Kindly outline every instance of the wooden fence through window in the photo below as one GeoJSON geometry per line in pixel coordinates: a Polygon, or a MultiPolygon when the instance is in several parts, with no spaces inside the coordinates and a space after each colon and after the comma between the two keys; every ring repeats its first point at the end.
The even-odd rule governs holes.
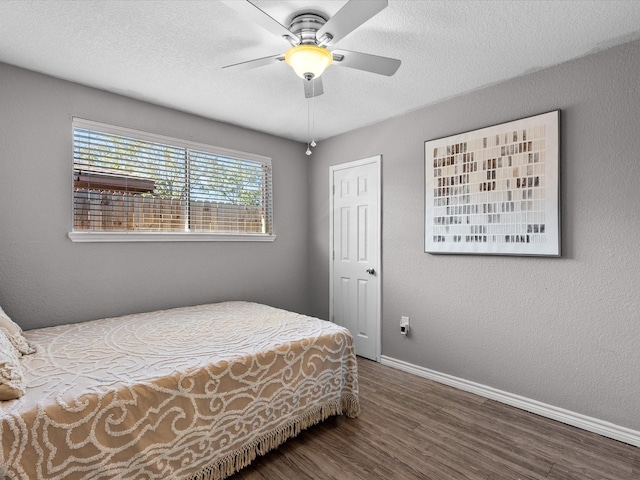
{"type": "Polygon", "coordinates": [[[74,192],[74,229],[82,231],[184,231],[199,232],[218,232],[263,233],[263,215],[261,206],[247,206],[216,202],[196,201],[186,202],[180,199],[155,197],[123,192],[100,191],[77,188],[74,192]]]}

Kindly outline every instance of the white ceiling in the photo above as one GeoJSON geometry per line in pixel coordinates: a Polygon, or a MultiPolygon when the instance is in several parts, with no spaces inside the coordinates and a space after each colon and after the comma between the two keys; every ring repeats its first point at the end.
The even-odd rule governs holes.
{"type": "MultiPolygon", "coordinates": [[[[303,82],[284,62],[248,71],[222,70],[222,66],[285,52],[288,44],[216,0],[0,0],[0,61],[149,102],[292,139],[307,142],[307,101],[303,94],[303,82]]],[[[634,0],[515,0],[511,1],[467,0],[389,0],[389,6],[334,46],[338,48],[402,59],[402,66],[392,78],[346,68],[330,67],[322,77],[325,94],[315,99],[315,138],[324,139],[449,98],[619,44],[640,38],[640,1],[634,0]]],[[[255,4],[287,27],[294,13],[310,11],[332,16],[346,0],[254,0],[255,4]]]]}

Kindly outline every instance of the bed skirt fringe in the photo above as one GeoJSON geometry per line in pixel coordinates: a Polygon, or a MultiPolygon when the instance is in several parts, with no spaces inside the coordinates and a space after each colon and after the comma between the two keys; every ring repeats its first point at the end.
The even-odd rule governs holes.
{"type": "Polygon", "coordinates": [[[263,455],[283,444],[288,439],[296,436],[302,431],[332,416],[345,415],[350,418],[356,418],[360,412],[359,397],[347,393],[340,401],[334,400],[322,405],[315,407],[302,415],[275,430],[263,435],[241,449],[228,455],[194,475],[188,480],[223,480],[247,466],[259,456],[263,455]]]}

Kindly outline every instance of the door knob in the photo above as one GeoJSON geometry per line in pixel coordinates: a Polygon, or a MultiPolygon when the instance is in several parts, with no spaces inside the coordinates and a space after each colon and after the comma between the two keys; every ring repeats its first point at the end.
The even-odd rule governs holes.
{"type": "Polygon", "coordinates": [[[371,268],[370,268],[366,270],[366,274],[367,273],[371,275],[375,275],[375,269],[371,268]]]}

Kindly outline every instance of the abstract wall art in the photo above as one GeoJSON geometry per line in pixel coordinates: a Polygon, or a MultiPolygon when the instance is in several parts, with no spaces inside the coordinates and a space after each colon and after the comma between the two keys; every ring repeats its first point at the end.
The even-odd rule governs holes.
{"type": "Polygon", "coordinates": [[[560,109],[551,112],[425,142],[425,251],[429,253],[561,256],[560,223],[559,169],[560,109]]]}

